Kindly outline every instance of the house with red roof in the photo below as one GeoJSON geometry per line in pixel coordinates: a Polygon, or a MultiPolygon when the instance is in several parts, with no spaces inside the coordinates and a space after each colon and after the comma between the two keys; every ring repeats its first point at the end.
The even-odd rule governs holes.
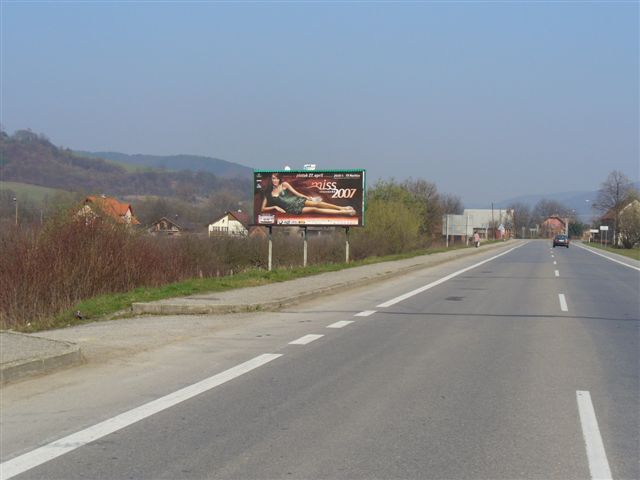
{"type": "Polygon", "coordinates": [[[541,227],[541,235],[548,238],[554,237],[555,235],[562,234],[566,234],[568,230],[568,218],[563,218],[558,215],[552,215],[543,221],[541,227]]]}
{"type": "Polygon", "coordinates": [[[131,204],[121,202],[114,198],[103,195],[101,196],[89,196],[85,198],[83,207],[77,214],[86,218],[97,217],[103,215],[112,219],[117,223],[128,225],[140,225],[140,223],[134,214],[131,204]]]}

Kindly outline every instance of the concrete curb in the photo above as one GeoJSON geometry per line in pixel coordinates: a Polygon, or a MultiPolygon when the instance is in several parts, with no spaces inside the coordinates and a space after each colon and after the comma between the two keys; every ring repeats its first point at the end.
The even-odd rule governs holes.
{"type": "MultiPolygon", "coordinates": [[[[390,262],[385,262],[357,267],[351,270],[362,269],[350,278],[340,278],[340,271],[323,274],[329,276],[323,287],[316,285],[309,287],[306,282],[310,277],[304,277],[291,282],[298,282],[296,288],[286,287],[287,282],[267,284],[261,287],[249,287],[267,289],[270,298],[263,301],[245,301],[246,296],[232,296],[226,300],[220,299],[218,304],[215,299],[206,298],[180,297],[170,300],[134,304],[132,309],[134,314],[167,315],[198,315],[236,313],[256,311],[275,311],[316,297],[320,294],[336,293],[363,287],[369,284],[404,275],[409,272],[425,269],[458,259],[505,247],[512,247],[514,242],[487,245],[479,249],[463,249],[390,262]],[[278,298],[272,297],[274,286],[278,298]]],[[[0,386],[34,376],[41,375],[84,363],[84,358],[79,346],[70,342],[61,341],[10,331],[0,331],[0,386]]]]}
{"type": "MultiPolygon", "coordinates": [[[[495,243],[480,249],[462,249],[458,251],[446,252],[452,254],[446,256],[437,254],[427,255],[427,260],[378,274],[360,277],[358,281],[336,283],[326,287],[308,292],[298,293],[293,296],[278,298],[277,300],[254,303],[238,304],[226,304],[206,303],[206,301],[196,301],[190,304],[180,303],[173,303],[169,300],[154,302],[141,302],[132,304],[132,314],[137,315],[196,315],[238,313],[257,311],[274,311],[293,304],[299,303],[322,294],[329,294],[354,289],[373,282],[377,282],[403,275],[409,272],[432,267],[457,259],[484,252],[488,250],[513,244],[495,243]]],[[[185,301],[190,297],[183,297],[185,301]]]]}
{"type": "Polygon", "coordinates": [[[0,332],[3,337],[3,342],[6,346],[5,340],[14,344],[20,344],[20,352],[3,352],[3,360],[0,366],[0,386],[28,377],[48,373],[84,363],[80,347],[72,343],[52,340],[14,332],[0,332]],[[17,355],[15,360],[5,361],[5,356],[17,355]],[[33,355],[20,357],[26,351],[33,350],[33,355]],[[42,344],[46,344],[46,348],[42,349],[42,344]]]}

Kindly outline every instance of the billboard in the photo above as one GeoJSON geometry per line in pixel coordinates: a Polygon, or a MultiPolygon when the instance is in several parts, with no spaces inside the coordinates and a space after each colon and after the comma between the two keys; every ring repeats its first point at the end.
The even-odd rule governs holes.
{"type": "Polygon", "coordinates": [[[442,235],[463,236],[472,236],[474,232],[473,217],[465,215],[446,214],[442,216],[442,235]]]}
{"type": "Polygon", "coordinates": [[[267,171],[254,171],[254,225],[313,226],[364,226],[365,170],[337,170],[327,171],[305,170],[271,170],[267,171]]]}

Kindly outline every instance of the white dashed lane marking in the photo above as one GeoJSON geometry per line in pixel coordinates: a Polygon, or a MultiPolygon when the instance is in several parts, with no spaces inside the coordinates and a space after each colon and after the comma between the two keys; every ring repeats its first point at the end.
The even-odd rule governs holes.
{"type": "Polygon", "coordinates": [[[365,310],[367,311],[363,311],[356,314],[353,316],[362,317],[367,317],[377,312],[374,310],[365,310]]]}
{"type": "Polygon", "coordinates": [[[310,334],[288,343],[291,345],[305,345],[310,343],[324,336],[325,335],[319,334],[310,334]]]}
{"type": "Polygon", "coordinates": [[[338,321],[326,327],[326,328],[330,328],[337,329],[342,328],[352,323],[355,323],[352,321],[338,321]]]}
{"type": "Polygon", "coordinates": [[[554,274],[555,272],[555,277],[559,277],[559,271],[557,270],[555,270],[554,274]]]}
{"type": "Polygon", "coordinates": [[[560,305],[562,311],[567,312],[568,310],[568,308],[565,296],[564,294],[558,294],[560,305]]]}

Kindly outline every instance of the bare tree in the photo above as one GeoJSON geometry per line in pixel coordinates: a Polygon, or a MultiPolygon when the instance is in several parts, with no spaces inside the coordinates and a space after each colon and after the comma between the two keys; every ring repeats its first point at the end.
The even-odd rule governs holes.
{"type": "Polygon", "coordinates": [[[638,196],[631,181],[624,173],[616,170],[610,172],[606,180],[602,183],[596,200],[593,205],[593,209],[599,212],[602,218],[613,221],[613,244],[617,246],[618,228],[620,214],[624,207],[628,205],[634,195],[638,196]]]}
{"type": "Polygon", "coordinates": [[[514,232],[516,235],[524,229],[528,229],[531,223],[531,208],[526,204],[519,202],[515,202],[508,206],[508,210],[511,210],[513,213],[513,224],[514,232]]]}
{"type": "Polygon", "coordinates": [[[459,215],[464,213],[464,206],[460,197],[452,194],[440,194],[440,205],[443,213],[451,214],[455,214],[459,215]]]}
{"type": "Polygon", "coordinates": [[[423,179],[410,179],[405,181],[402,185],[413,197],[414,199],[422,205],[421,233],[425,234],[429,232],[436,233],[441,220],[442,213],[440,208],[439,199],[439,195],[436,184],[423,179]]]}
{"type": "Polygon", "coordinates": [[[571,216],[571,209],[558,201],[546,199],[541,199],[535,206],[532,212],[532,222],[541,223],[550,216],[556,215],[564,218],[571,216]]]}

